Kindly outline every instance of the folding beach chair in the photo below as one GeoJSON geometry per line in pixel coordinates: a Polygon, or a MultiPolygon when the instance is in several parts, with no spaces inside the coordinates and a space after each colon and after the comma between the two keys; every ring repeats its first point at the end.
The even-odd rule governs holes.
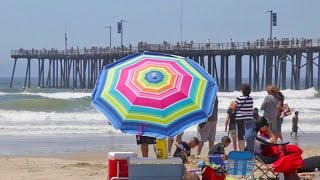
{"type": "Polygon", "coordinates": [[[256,177],[258,177],[260,179],[273,179],[278,178],[279,173],[273,171],[272,164],[278,159],[276,158],[275,158],[264,156],[260,154],[255,154],[256,164],[254,172],[256,172],[256,177]]]}
{"type": "Polygon", "coordinates": [[[228,175],[231,175],[240,176],[244,178],[254,179],[254,174],[253,176],[254,168],[254,164],[255,166],[254,159],[254,155],[252,152],[248,151],[231,151],[228,155],[228,159],[226,163],[227,171],[228,171],[228,175]]]}
{"type": "MultiPolygon", "coordinates": [[[[274,157],[270,157],[255,153],[256,165],[254,171],[255,173],[256,171],[256,177],[258,177],[260,179],[278,179],[279,177],[279,173],[274,171],[272,166],[274,162],[278,160],[278,158],[274,157]]],[[[281,146],[285,154],[287,153],[286,150],[286,145],[290,143],[289,142],[278,144],[274,144],[266,141],[258,137],[256,137],[256,140],[263,144],[265,146],[271,147],[276,146],[278,147],[281,146]]]]}

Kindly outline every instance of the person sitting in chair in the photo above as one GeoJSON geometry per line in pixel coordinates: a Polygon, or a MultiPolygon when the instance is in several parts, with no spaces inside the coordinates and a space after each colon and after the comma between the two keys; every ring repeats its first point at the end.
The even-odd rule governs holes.
{"type": "Polygon", "coordinates": [[[257,138],[256,136],[257,141],[256,142],[255,153],[264,155],[269,157],[273,154],[271,146],[266,146],[263,144],[275,144],[276,142],[275,136],[274,135],[269,127],[269,124],[266,118],[262,117],[260,117],[256,122],[257,134],[257,138]]]}
{"type": "Polygon", "coordinates": [[[267,119],[261,116],[256,123],[257,130],[257,134],[256,141],[257,139],[256,148],[256,154],[260,157],[267,158],[265,163],[273,163],[273,168],[275,172],[283,172],[285,176],[291,176],[292,174],[296,174],[297,169],[303,167],[303,161],[301,156],[302,150],[297,146],[286,143],[282,144],[276,144],[275,137],[272,132],[268,127],[269,125],[267,119]],[[270,161],[271,158],[274,161],[270,161]]]}

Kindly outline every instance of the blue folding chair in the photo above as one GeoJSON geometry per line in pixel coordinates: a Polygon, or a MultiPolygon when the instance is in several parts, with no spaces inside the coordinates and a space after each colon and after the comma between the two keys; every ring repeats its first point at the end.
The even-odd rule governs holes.
{"type": "Polygon", "coordinates": [[[231,151],[228,155],[228,159],[226,163],[226,164],[228,175],[240,175],[243,177],[248,177],[254,179],[254,175],[253,175],[255,163],[254,162],[254,155],[252,152],[248,151],[231,151]]]}

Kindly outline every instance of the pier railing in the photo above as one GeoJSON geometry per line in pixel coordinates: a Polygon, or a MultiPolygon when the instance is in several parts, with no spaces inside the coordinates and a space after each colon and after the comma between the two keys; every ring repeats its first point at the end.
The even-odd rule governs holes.
{"type": "Polygon", "coordinates": [[[55,55],[103,55],[119,53],[135,53],[139,51],[173,51],[196,50],[202,51],[211,50],[233,50],[256,49],[286,48],[293,48],[316,47],[320,47],[320,39],[292,39],[284,38],[280,40],[276,39],[270,40],[266,40],[262,39],[254,41],[242,42],[215,43],[201,43],[185,42],[169,43],[165,41],[161,44],[152,44],[145,42],[139,42],[137,47],[132,47],[131,45],[128,47],[100,47],[82,48],[84,49],[76,48],[70,48],[66,50],[48,49],[42,49],[40,50],[36,49],[26,50],[21,48],[20,50],[11,50],[11,56],[39,56],[48,55],[46,56],[55,55]]]}

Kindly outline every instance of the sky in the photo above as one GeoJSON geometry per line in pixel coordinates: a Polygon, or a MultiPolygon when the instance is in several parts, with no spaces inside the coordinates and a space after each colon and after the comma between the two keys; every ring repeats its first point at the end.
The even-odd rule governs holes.
{"type": "MultiPolygon", "coordinates": [[[[14,62],[10,55],[10,51],[22,48],[27,49],[48,49],[53,48],[64,49],[64,42],[65,24],[67,28],[68,46],[78,47],[109,46],[109,30],[104,26],[112,26],[112,45],[120,45],[120,35],[116,32],[117,21],[125,20],[123,28],[123,44],[127,46],[130,42],[135,47],[139,41],[145,41],[151,43],[161,43],[165,41],[175,43],[180,40],[181,32],[180,28],[182,16],[182,39],[188,41],[205,42],[209,39],[213,42],[230,42],[231,37],[235,42],[252,41],[262,38],[268,39],[269,33],[270,14],[264,11],[272,10],[277,13],[278,25],[273,28],[273,36],[279,38],[320,38],[320,23],[318,23],[320,0],[312,0],[303,1],[295,0],[268,0],[262,1],[252,0],[153,0],[47,0],[0,0],[0,77],[11,77],[14,62]]],[[[22,61],[18,61],[15,77],[24,77],[26,64],[22,61]]],[[[38,68],[34,65],[33,69],[38,68]]]]}

